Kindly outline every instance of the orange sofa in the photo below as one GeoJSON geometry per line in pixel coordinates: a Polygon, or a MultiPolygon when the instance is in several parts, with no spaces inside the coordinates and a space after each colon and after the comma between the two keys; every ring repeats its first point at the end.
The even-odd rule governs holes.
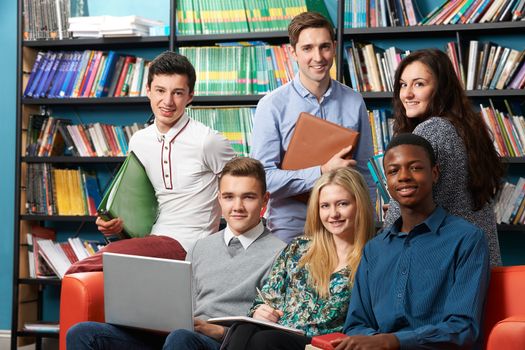
{"type": "MultiPolygon", "coordinates": [[[[513,266],[511,267],[498,267],[492,269],[485,314],[485,320],[483,325],[487,350],[525,350],[525,266],[513,266]]],[[[87,272],[67,275],[62,282],[60,309],[60,350],[66,350],[65,337],[68,329],[74,324],[84,321],[95,321],[104,322],[103,272],[87,272]]]]}
{"type": "Polygon", "coordinates": [[[59,350],[66,350],[66,333],[72,326],[80,322],[87,321],[91,321],[104,322],[104,285],[103,272],[85,272],[67,275],[62,280],[60,305],[60,319],[59,350]]]}

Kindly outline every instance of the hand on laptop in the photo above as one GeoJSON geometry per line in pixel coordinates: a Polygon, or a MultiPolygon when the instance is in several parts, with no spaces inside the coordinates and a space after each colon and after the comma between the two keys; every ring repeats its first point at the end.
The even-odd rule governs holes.
{"type": "Polygon", "coordinates": [[[123,237],[119,234],[122,232],[123,228],[123,221],[119,218],[115,218],[108,221],[106,221],[99,216],[98,216],[96,221],[97,229],[107,237],[114,236],[118,236],[121,238],[123,237]]]}
{"type": "Polygon", "coordinates": [[[199,318],[194,318],[194,329],[195,331],[217,340],[221,340],[224,336],[225,332],[225,327],[219,325],[211,324],[203,320],[197,319],[199,318]]]}

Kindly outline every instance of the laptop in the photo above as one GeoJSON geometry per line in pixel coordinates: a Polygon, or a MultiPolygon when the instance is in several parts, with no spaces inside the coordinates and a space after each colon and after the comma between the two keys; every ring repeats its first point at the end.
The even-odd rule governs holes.
{"type": "Polygon", "coordinates": [[[103,253],[105,319],[106,323],[155,331],[168,332],[177,329],[193,330],[192,272],[190,262],[149,257],[111,253],[103,253]]]}

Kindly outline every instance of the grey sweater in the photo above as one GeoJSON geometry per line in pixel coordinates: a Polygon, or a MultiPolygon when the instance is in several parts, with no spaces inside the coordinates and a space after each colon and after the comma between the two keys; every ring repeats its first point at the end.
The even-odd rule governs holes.
{"type": "Polygon", "coordinates": [[[262,286],[263,278],[265,278],[279,252],[285,247],[285,243],[266,230],[244,251],[232,258],[228,253],[224,238],[224,230],[197,241],[193,248],[189,253],[186,259],[192,262],[193,276],[193,290],[195,303],[194,316],[204,319],[215,317],[247,315],[255,297],[256,292],[255,288],[262,286]]]}

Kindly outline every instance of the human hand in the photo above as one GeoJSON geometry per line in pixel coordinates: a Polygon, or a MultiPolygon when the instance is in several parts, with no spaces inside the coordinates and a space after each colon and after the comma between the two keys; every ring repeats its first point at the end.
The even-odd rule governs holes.
{"type": "Polygon", "coordinates": [[[331,343],[335,350],[398,350],[400,346],[398,339],[392,334],[388,334],[380,334],[369,336],[360,335],[352,336],[345,338],[333,340],[331,343]]]}
{"type": "Polygon", "coordinates": [[[335,169],[352,166],[350,167],[356,166],[357,162],[353,159],[344,159],[352,150],[352,145],[349,146],[342,149],[331,157],[330,160],[321,166],[321,173],[325,173],[335,169]]]}
{"type": "Polygon", "coordinates": [[[194,329],[195,331],[217,340],[221,340],[224,336],[225,332],[225,327],[219,325],[211,324],[203,320],[197,319],[199,318],[194,318],[194,329]]]}
{"type": "Polygon", "coordinates": [[[275,309],[265,304],[261,304],[255,311],[253,315],[253,318],[271,322],[276,323],[277,323],[279,319],[283,316],[283,312],[280,310],[275,309]]]}
{"type": "Polygon", "coordinates": [[[97,229],[107,237],[114,236],[116,235],[120,237],[120,233],[122,232],[123,228],[123,221],[119,218],[115,218],[108,221],[106,221],[99,216],[98,216],[96,220],[97,229]]]}

